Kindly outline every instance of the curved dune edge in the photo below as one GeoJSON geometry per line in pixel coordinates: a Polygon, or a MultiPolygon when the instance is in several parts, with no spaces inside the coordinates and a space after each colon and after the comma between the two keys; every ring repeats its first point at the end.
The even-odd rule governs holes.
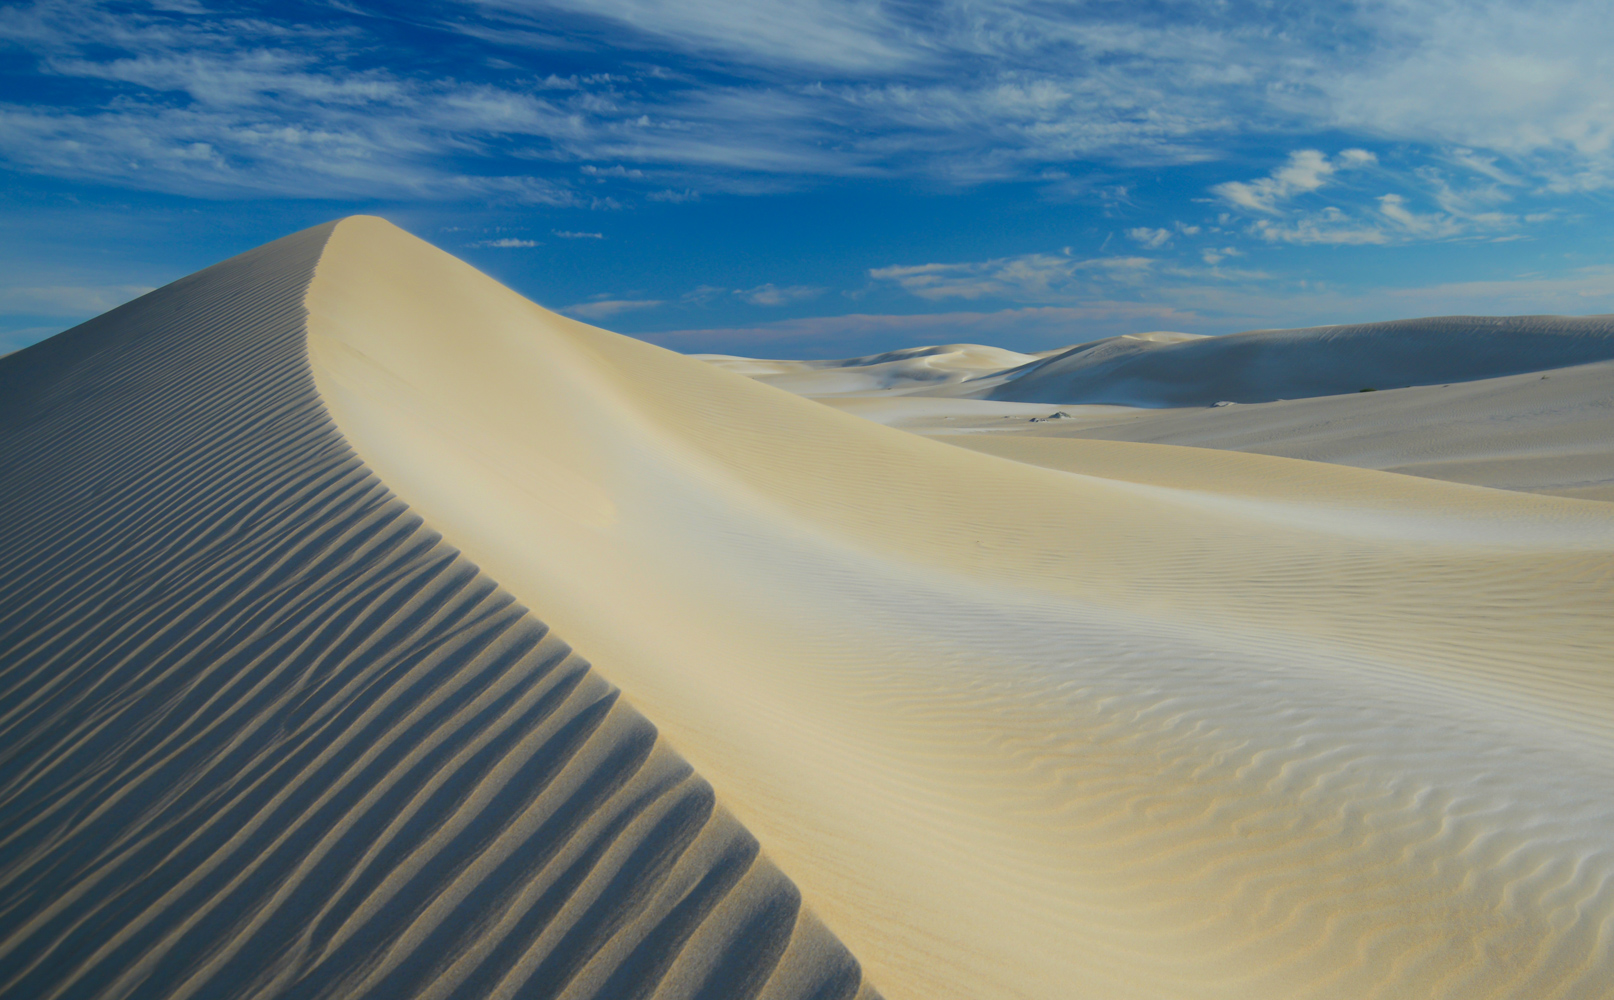
{"type": "Polygon", "coordinates": [[[872,998],[855,961],[800,903],[800,895],[649,723],[539,621],[425,525],[358,460],[327,416],[307,368],[304,295],[332,225],[288,237],[189,277],[0,363],[0,952],[0,995],[8,997],[483,997],[872,998]]]}
{"type": "Polygon", "coordinates": [[[1596,996],[1614,972],[1614,798],[1606,769],[1614,696],[1608,661],[1614,514],[1606,506],[1244,454],[1164,483],[1051,470],[917,438],[547,311],[379,219],[353,218],[338,225],[309,289],[310,357],[321,393],[346,438],[414,508],[579,646],[717,790],[889,997],[1448,997],[1596,996]]]}

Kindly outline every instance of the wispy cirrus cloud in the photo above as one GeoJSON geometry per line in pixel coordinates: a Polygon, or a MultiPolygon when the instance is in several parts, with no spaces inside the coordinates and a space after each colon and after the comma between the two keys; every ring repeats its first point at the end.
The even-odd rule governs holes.
{"type": "Polygon", "coordinates": [[[654,308],[664,304],[663,300],[649,299],[618,299],[603,298],[562,307],[558,311],[575,318],[593,320],[605,319],[628,312],[654,308]]]}
{"type": "Polygon", "coordinates": [[[1290,152],[1287,162],[1264,178],[1218,184],[1210,190],[1230,207],[1254,216],[1246,231],[1270,243],[1345,245],[1366,245],[1449,239],[1504,231],[1533,219],[1499,209],[1513,198],[1516,181],[1494,167],[1494,161],[1474,157],[1470,151],[1455,150],[1449,161],[1468,176],[1461,183],[1446,169],[1428,164],[1398,175],[1379,169],[1379,158],[1364,150],[1347,149],[1332,158],[1320,151],[1308,149],[1290,152]],[[1318,197],[1334,200],[1340,192],[1319,193],[1337,182],[1346,171],[1364,171],[1363,177],[1341,202],[1351,209],[1334,204],[1318,204],[1318,197]],[[1383,191],[1391,185],[1401,190],[1383,191]]]}
{"type": "Polygon", "coordinates": [[[1327,322],[1363,322],[1419,316],[1459,314],[1514,314],[1545,311],[1573,314],[1614,311],[1614,268],[1599,265],[1560,275],[1524,275],[1493,281],[1440,283],[1366,292],[1314,285],[1273,284],[1256,290],[1239,284],[1203,284],[1186,279],[1152,288],[1149,301],[1096,297],[1066,305],[959,311],[913,315],[859,314],[792,319],[744,326],[677,329],[640,335],[670,348],[755,356],[829,358],[877,345],[886,348],[965,342],[1015,346],[1023,350],[1047,349],[1115,335],[1152,330],[1222,333],[1238,330],[1316,325],[1323,316],[1327,322]]]}
{"type": "Polygon", "coordinates": [[[1336,174],[1344,170],[1360,169],[1378,163],[1374,153],[1358,149],[1347,149],[1331,160],[1327,155],[1317,150],[1304,149],[1291,152],[1288,161],[1268,176],[1247,182],[1233,181],[1213,186],[1212,192],[1236,207],[1267,214],[1278,214],[1281,205],[1299,194],[1313,192],[1324,186],[1336,174]]]}
{"type": "Polygon", "coordinates": [[[1317,291],[1338,276],[1322,255],[1362,262],[1379,246],[1515,239],[1597,225],[1598,193],[1614,186],[1614,23],[1596,0],[1352,0],[1322,5],[1269,4],[1263,0],[1175,0],[1154,4],[1054,4],[1041,0],[943,0],[922,4],[848,0],[449,0],[433,5],[347,0],[304,7],[253,0],[27,0],[0,7],[0,163],[9,171],[65,180],[79,192],[109,187],[195,198],[337,202],[358,210],[485,214],[477,249],[520,249],[544,240],[599,240],[570,270],[534,268],[533,253],[504,255],[510,279],[584,317],[642,327],[680,313],[690,327],[817,310],[836,289],[896,309],[1088,308],[1091,303],[1165,303],[1209,323],[1264,322],[1258,300],[1351,310],[1354,300],[1317,291]],[[809,262],[788,254],[790,227],[850,192],[832,210],[940,195],[925,212],[982,198],[960,218],[1004,220],[1005,231],[967,230],[932,253],[891,257],[891,243],[857,235],[898,215],[843,219],[847,241],[809,262]],[[672,231],[701,233],[702,253],[646,253],[672,231]],[[802,195],[775,213],[734,211],[734,197],[802,195]],[[581,209],[624,209],[609,227],[580,213],[581,209]]]}
{"type": "MultiPolygon", "coordinates": [[[[1229,144],[1253,136],[1348,130],[1368,140],[1417,143],[1431,156],[1470,157],[1526,184],[1565,192],[1614,185],[1614,23],[1595,1],[1362,0],[1306,9],[1241,0],[1187,0],[1165,5],[1051,5],[1035,0],[946,0],[921,6],[850,0],[715,0],[690,5],[631,0],[461,0],[407,15],[358,2],[306,19],[271,5],[161,7],[93,0],[40,0],[0,11],[0,41],[31,57],[38,78],[87,87],[69,98],[14,103],[0,114],[0,151],[19,168],[161,190],[325,197],[380,193],[402,197],[503,199],[553,205],[594,203],[577,185],[610,183],[662,202],[693,200],[702,190],[761,191],[828,177],[919,177],[954,184],[1030,179],[1077,164],[1164,165],[1224,158],[1229,144]],[[482,58],[444,68],[440,41],[455,36],[483,47],[482,58]],[[592,52],[593,71],[557,67],[556,52],[592,52]]],[[[1355,145],[1332,157],[1302,149],[1264,178],[1218,184],[1218,195],[1248,211],[1268,213],[1373,156],[1355,145]]]]}
{"type": "Polygon", "coordinates": [[[868,270],[871,280],[893,283],[908,293],[933,302],[951,299],[1002,299],[1041,302],[1054,302],[1091,295],[1097,286],[1136,282],[1156,267],[1154,259],[1135,256],[1080,259],[1067,255],[1036,253],[976,262],[893,265],[868,270]]]}
{"type": "Polygon", "coordinates": [[[741,300],[753,305],[764,306],[779,306],[794,302],[815,298],[823,293],[824,289],[801,285],[777,286],[771,282],[748,289],[736,290],[732,293],[741,300]]]}
{"type": "Polygon", "coordinates": [[[988,311],[961,311],[915,315],[857,314],[783,320],[762,324],[721,328],[695,328],[640,334],[645,339],[674,349],[749,354],[792,352],[801,357],[834,357],[860,344],[880,344],[890,348],[961,342],[1002,343],[1008,341],[1049,346],[1080,342],[1137,330],[1169,328],[1198,322],[1193,313],[1172,306],[1121,301],[1093,301],[1079,307],[1061,306],[1025,307],[988,311]]]}

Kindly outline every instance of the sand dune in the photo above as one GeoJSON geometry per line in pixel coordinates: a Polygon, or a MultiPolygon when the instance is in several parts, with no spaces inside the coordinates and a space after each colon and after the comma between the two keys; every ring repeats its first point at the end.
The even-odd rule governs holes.
{"type": "Polygon", "coordinates": [[[1207,406],[1219,402],[1251,403],[1484,379],[1614,359],[1614,316],[1447,317],[1290,330],[1263,330],[1216,337],[1153,334],[1115,337],[1075,347],[1014,369],[931,391],[977,398],[1046,403],[1103,403],[1145,407],[1207,406]]]}
{"type": "Polygon", "coordinates": [[[898,350],[875,355],[829,361],[762,360],[723,355],[692,355],[719,368],[747,376],[801,395],[816,396],[875,391],[900,393],[940,387],[1018,367],[1036,361],[1041,355],[1019,353],[980,345],[956,344],[898,350]]]}
{"type": "Polygon", "coordinates": [[[323,226],[227,261],[0,362],[0,996],[69,997],[851,997],[861,989],[857,963],[800,904],[800,895],[650,724],[540,622],[432,531],[357,458],[327,416],[306,365],[303,295],[333,227],[323,226]]]}
{"type": "MultiPolygon", "coordinates": [[[[1158,407],[1159,395],[1146,395],[1142,406],[1029,402],[991,398],[1007,376],[1002,372],[958,378],[945,385],[882,385],[878,379],[841,383],[771,377],[765,374],[804,363],[727,358],[721,366],[880,423],[994,453],[1007,453],[990,441],[956,436],[983,432],[1040,438],[1085,438],[1189,445],[1309,459],[1506,489],[1614,501],[1614,361],[1550,367],[1564,355],[1537,351],[1542,335],[1581,343],[1570,355],[1599,353],[1597,338],[1574,330],[1598,330],[1604,319],[1582,319],[1547,318],[1476,330],[1480,347],[1499,358],[1509,343],[1514,356],[1499,366],[1525,369],[1523,374],[1384,390],[1236,405],[1158,407]],[[1527,333],[1512,340],[1515,326],[1527,333]]],[[[1064,469],[1066,448],[1050,444],[1013,447],[1018,459],[1064,469]]],[[[1319,352],[1304,368],[1326,367],[1336,350],[1326,338],[1296,338],[1289,345],[1299,357],[1308,343],[1319,352]]],[[[1092,346],[1092,352],[1136,359],[1126,337],[1092,346]]],[[[1203,399],[1236,394],[1221,374],[1199,392],[1203,399]]],[[[1318,328],[1295,335],[1364,329],[1376,336],[1398,334],[1396,323],[1367,328],[1318,328]]],[[[1451,326],[1454,357],[1468,357],[1459,323],[1451,326]]],[[[873,358],[813,364],[858,368],[873,358]]],[[[1030,364],[1015,376],[1037,381],[1040,369],[1030,364]]],[[[1187,335],[1144,334],[1141,341],[1181,339],[1187,335]]],[[[1369,349],[1361,364],[1386,362],[1369,349]]],[[[1293,388],[1296,376],[1274,379],[1293,388]]],[[[1269,362],[1283,362],[1283,352],[1272,352],[1269,362]]],[[[968,353],[956,345],[937,351],[968,353]]]]}
{"type": "MultiPolygon", "coordinates": [[[[1614,672],[1614,506],[1282,457],[1160,444],[972,432],[934,441],[549,312],[384,221],[357,217],[244,254],[0,362],[0,756],[0,993],[20,997],[402,996],[1047,998],[1600,998],[1614,974],[1614,672]]],[[[992,358],[951,349],[852,364],[941,422],[982,406],[1013,427],[1126,426],[1134,411],[1078,406],[1068,420],[1030,425],[1019,403],[906,395],[992,358]]]]}
{"type": "MultiPolygon", "coordinates": [[[[1072,409],[1072,420],[1031,425],[1025,417],[1006,426],[995,414],[976,412],[944,421],[905,400],[867,401],[890,412],[909,406],[898,418],[906,428],[925,433],[949,433],[962,426],[1046,437],[1074,436],[1231,449],[1323,461],[1495,487],[1614,501],[1614,361],[1480,381],[1242,406],[1151,411],[1072,409]]],[[[968,401],[959,400],[953,412],[967,411],[968,401]]]]}
{"type": "Polygon", "coordinates": [[[318,393],[356,454],[431,525],[583,651],[694,767],[888,997],[1596,997],[1614,974],[1614,797],[1609,775],[1614,507],[1260,455],[1120,442],[1069,442],[1068,465],[1051,469],[882,427],[747,378],[555,315],[379,220],[351,219],[335,228],[308,292],[309,356],[318,393]]]}

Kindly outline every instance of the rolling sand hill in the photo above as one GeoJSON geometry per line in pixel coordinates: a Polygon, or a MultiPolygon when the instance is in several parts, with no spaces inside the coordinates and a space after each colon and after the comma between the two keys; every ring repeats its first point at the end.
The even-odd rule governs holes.
{"type": "Polygon", "coordinates": [[[1216,337],[1160,333],[1120,336],[1070,348],[1007,370],[932,390],[942,394],[994,400],[1064,404],[1114,404],[1142,407],[1205,407],[1219,402],[1256,403],[1392,388],[1472,381],[1614,359],[1614,316],[1448,317],[1290,330],[1261,330],[1216,337]]]}
{"type": "MultiPolygon", "coordinates": [[[[1080,437],[1186,445],[1246,451],[1323,461],[1506,489],[1614,501],[1614,362],[1603,362],[1472,382],[1217,408],[1129,411],[1097,407],[1084,416],[1077,407],[1069,420],[1030,422],[976,414],[973,427],[1044,439],[1041,454],[1058,464],[1062,438],[1080,437]]],[[[912,411],[902,417],[911,429],[946,435],[957,431],[960,419],[939,420],[912,411]]],[[[994,434],[949,440],[991,449],[994,434]]],[[[1032,416],[1047,417],[1049,408],[1042,405],[1032,416]]]]}
{"type": "Polygon", "coordinates": [[[802,395],[821,396],[874,391],[900,393],[933,389],[1023,366],[1035,361],[1042,355],[1029,355],[980,345],[956,344],[898,350],[877,355],[830,361],[771,361],[723,355],[691,355],[711,364],[802,395]]]}
{"type": "MultiPolygon", "coordinates": [[[[1284,348],[1266,353],[1269,375],[1278,360],[1304,358],[1308,342],[1319,360],[1272,379],[1296,397],[1249,405],[1231,403],[1249,378],[1238,362],[1248,349],[1221,352],[1206,344],[1199,354],[1152,352],[1151,343],[1190,343],[1189,335],[1155,333],[1116,338],[1046,355],[1084,363],[1107,357],[1153,364],[1156,381],[1148,392],[1131,383],[1136,406],[1081,402],[1105,394],[1084,389],[1093,372],[1066,381],[1058,368],[1047,378],[1037,364],[958,376],[945,384],[890,383],[843,374],[841,384],[760,374],[812,364],[816,373],[884,367],[878,356],[834,362],[785,362],[727,358],[723,366],[881,423],[972,448],[1065,469],[1080,446],[1060,444],[1061,439],[1088,438],[1210,447],[1336,463],[1498,488],[1614,501],[1614,361],[1593,360],[1607,352],[1614,322],[1605,317],[1450,318],[1253,334],[1203,340],[1272,339],[1284,348]],[[1437,376],[1506,369],[1514,374],[1382,390],[1310,396],[1305,385],[1340,350],[1340,330],[1359,355],[1333,372],[1336,382],[1438,383],[1437,376]],[[1163,400],[1178,390],[1218,403],[1163,407],[1163,400]],[[1002,401],[997,391],[1015,385],[1043,402],[1002,401]],[[1042,444],[1000,445],[1002,435],[1040,439],[1042,444]]],[[[931,349],[959,357],[989,358],[988,349],[956,345],[931,349]]]]}
{"type": "Polygon", "coordinates": [[[576,655],[382,485],[333,426],[308,372],[303,297],[333,227],[324,225],[222,263],[0,362],[0,996],[45,997],[852,997],[861,979],[852,959],[800,905],[800,896],[654,729],[576,655]]]}
{"type": "MultiPolygon", "coordinates": [[[[29,995],[382,993],[428,995],[847,995],[859,989],[893,998],[1600,997],[1614,974],[1614,674],[1614,506],[1258,454],[1118,441],[1065,441],[1059,468],[913,435],[550,312],[379,219],[353,218],[219,266],[0,364],[30,402],[7,412],[6,584],[35,610],[6,620],[4,747],[12,763],[4,816],[6,989],[33,974],[29,995]],[[558,674],[604,720],[576,750],[556,750],[558,674]],[[630,757],[617,738],[663,765],[646,787],[566,769],[630,757]],[[444,577],[459,579],[485,605],[429,599],[444,577]],[[534,610],[594,665],[565,652],[520,606],[534,610]],[[251,317],[231,338],[192,316],[251,317]],[[591,807],[568,813],[552,797],[592,787],[591,807]],[[654,858],[596,874],[593,857],[654,858]]],[[[1044,442],[977,432],[1006,449],[1044,442]]],[[[932,398],[925,406],[1021,404],[932,398]]]]}

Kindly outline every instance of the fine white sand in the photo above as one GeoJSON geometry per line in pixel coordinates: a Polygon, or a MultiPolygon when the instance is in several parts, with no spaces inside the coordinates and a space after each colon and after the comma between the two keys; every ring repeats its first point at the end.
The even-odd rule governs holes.
{"type": "Polygon", "coordinates": [[[433,532],[359,461],[327,416],[306,365],[303,297],[332,227],[324,225],[222,263],[0,362],[0,933],[0,995],[9,998],[401,998],[405,997],[802,998],[872,996],[853,959],[800,904],[800,895],[642,715],[504,591],[433,532]]]}
{"type": "Polygon", "coordinates": [[[1601,997],[1614,977],[1614,727],[1613,506],[1257,454],[1112,441],[1054,441],[1063,458],[1015,455],[1049,443],[976,432],[999,456],[879,425],[763,383],[553,314],[382,221],[356,217],[335,227],[307,292],[309,361],[321,400],[356,455],[429,524],[578,648],[697,770],[889,998],[1601,997]]]}
{"type": "Polygon", "coordinates": [[[831,361],[762,360],[723,355],[691,355],[715,366],[803,395],[818,396],[875,391],[901,393],[940,388],[1035,362],[1041,355],[1025,354],[979,345],[957,344],[899,350],[875,355],[831,361]]]}
{"type": "Polygon", "coordinates": [[[1502,317],[1451,316],[1390,322],[1287,330],[1262,330],[1217,337],[1157,333],[1115,337],[1076,346],[1004,371],[929,390],[941,394],[1026,402],[1116,404],[1146,407],[1208,406],[1218,402],[1248,403],[1477,380],[1614,359],[1614,316],[1574,317],[1540,316],[1502,317]]]}
{"type": "MultiPolygon", "coordinates": [[[[830,391],[821,383],[781,381],[755,374],[804,363],[726,359],[723,365],[876,422],[931,436],[989,433],[1044,438],[1074,437],[1190,445],[1310,459],[1506,489],[1614,501],[1614,360],[1552,367],[1552,363],[1603,354],[1608,318],[1520,317],[1485,320],[1451,318],[1237,335],[1258,347],[1192,356],[1154,351],[1153,344],[1190,343],[1189,335],[1141,334],[1049,354],[1056,360],[1087,362],[1089,379],[1104,356],[1154,366],[1160,379],[1204,380],[1192,391],[1219,404],[1160,407],[1168,392],[1143,392],[1135,380],[1121,396],[1143,401],[1137,406],[1067,401],[1105,396],[1050,377],[1035,364],[970,376],[945,384],[884,388],[871,379],[861,389],[830,391]],[[1430,381],[1445,365],[1442,352],[1473,368],[1479,356],[1489,368],[1518,370],[1520,374],[1373,391],[1274,400],[1272,392],[1238,388],[1250,378],[1240,365],[1246,360],[1292,395],[1302,395],[1303,383],[1338,360],[1341,342],[1356,353],[1342,369],[1351,381],[1430,381]],[[1052,402],[1016,402],[994,397],[1010,384],[1045,390],[1052,402]],[[1403,366],[1386,345],[1401,337],[1410,337],[1403,366]],[[1235,403],[1227,398],[1242,393],[1272,402],[1235,403]],[[1296,362],[1292,373],[1277,371],[1280,362],[1296,362]]],[[[1015,446],[1017,458],[1063,469],[1066,446],[1015,446]]],[[[837,371],[855,370],[874,358],[812,363],[837,371]]],[[[941,350],[963,356],[990,357],[988,350],[956,345],[941,350]]],[[[957,437],[951,443],[995,451],[992,441],[957,437]]]]}
{"type": "MultiPolygon", "coordinates": [[[[1032,424],[1025,418],[1007,423],[981,411],[971,415],[969,427],[1042,436],[1078,436],[1242,450],[1380,469],[1478,485],[1614,501],[1614,361],[1472,382],[1248,405],[1147,411],[1065,407],[1073,420],[1032,424]]],[[[942,422],[914,411],[903,425],[921,432],[952,433],[961,418],[942,422]]],[[[889,411],[901,403],[868,401],[889,411]]]]}

